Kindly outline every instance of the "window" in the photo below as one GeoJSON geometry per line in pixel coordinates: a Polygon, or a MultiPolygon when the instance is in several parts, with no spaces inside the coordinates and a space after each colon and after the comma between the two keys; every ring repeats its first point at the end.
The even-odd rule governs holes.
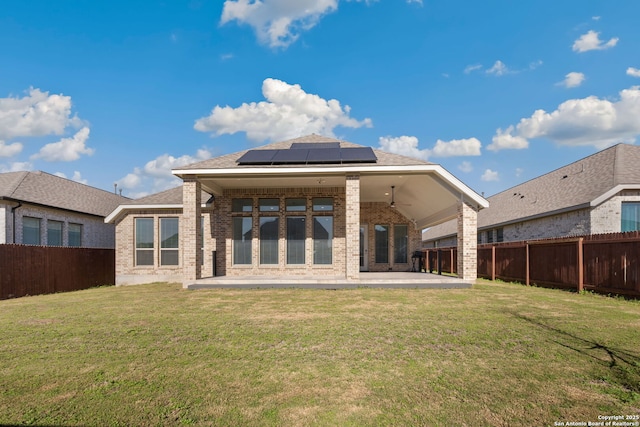
{"type": "Polygon", "coordinates": [[[498,242],[502,242],[504,241],[503,228],[498,228],[496,231],[496,241],[498,242]]]}
{"type": "Polygon", "coordinates": [[[291,216],[286,218],[286,223],[287,231],[286,229],[287,247],[287,264],[305,264],[305,250],[306,224],[305,217],[297,217],[291,216]]]}
{"type": "Polygon", "coordinates": [[[259,232],[260,238],[260,264],[278,264],[278,243],[279,217],[260,217],[260,228],[259,232]]]}
{"type": "Polygon", "coordinates": [[[482,244],[482,233],[477,233],[477,244],[482,244]]]}
{"type": "Polygon", "coordinates": [[[23,223],[23,235],[22,240],[23,244],[34,245],[41,245],[40,234],[40,227],[41,219],[37,218],[29,217],[24,216],[22,221],[23,223]]]}
{"type": "Polygon", "coordinates": [[[47,246],[62,246],[63,242],[62,239],[62,235],[63,223],[59,221],[47,220],[47,246]]]}
{"type": "Polygon", "coordinates": [[[179,222],[178,218],[160,218],[160,265],[167,266],[174,266],[179,265],[179,222]]]}
{"type": "Polygon", "coordinates": [[[302,212],[306,211],[306,199],[302,198],[296,198],[292,199],[286,199],[286,211],[289,212],[302,212]]]}
{"type": "Polygon", "coordinates": [[[640,202],[623,202],[621,212],[621,231],[623,232],[640,230],[640,202]]]}
{"type": "Polygon", "coordinates": [[[241,199],[233,199],[232,202],[232,212],[252,212],[253,208],[252,199],[248,198],[245,198],[241,199]]]}
{"type": "Polygon", "coordinates": [[[135,220],[136,260],[135,264],[138,266],[154,265],[154,218],[136,218],[135,220]]]}
{"type": "Polygon", "coordinates": [[[328,212],[333,211],[333,198],[313,198],[313,211],[318,212],[326,211],[328,212]]]}
{"type": "Polygon", "coordinates": [[[313,223],[314,255],[314,264],[332,264],[332,253],[333,231],[333,216],[313,216],[313,223]]]}
{"type": "Polygon", "coordinates": [[[490,230],[486,232],[487,239],[487,243],[492,243],[493,241],[493,230],[490,230]]]}
{"type": "Polygon", "coordinates": [[[375,225],[375,263],[389,263],[389,225],[375,225]]]}
{"type": "Polygon", "coordinates": [[[259,211],[262,212],[278,212],[279,210],[279,199],[260,199],[259,202],[259,211]]]}
{"type": "Polygon", "coordinates": [[[68,246],[75,247],[82,247],[82,225],[80,224],[69,223],[68,228],[68,246]]]}
{"type": "Polygon", "coordinates": [[[252,217],[234,217],[232,223],[233,247],[233,264],[251,264],[252,244],[252,217]]]}
{"type": "Polygon", "coordinates": [[[408,263],[408,225],[396,224],[394,227],[394,263],[408,263]]]}

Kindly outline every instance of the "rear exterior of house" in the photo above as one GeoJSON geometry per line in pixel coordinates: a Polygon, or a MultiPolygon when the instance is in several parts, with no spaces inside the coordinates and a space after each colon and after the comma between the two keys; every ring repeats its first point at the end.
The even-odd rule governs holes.
{"type": "MultiPolygon", "coordinates": [[[[333,277],[357,281],[360,271],[410,271],[413,266],[412,254],[421,248],[421,230],[425,225],[452,218],[459,218],[469,253],[475,250],[475,213],[486,206],[486,201],[437,165],[317,135],[303,137],[216,158],[174,170],[174,174],[184,179],[181,187],[122,205],[105,220],[116,225],[117,284],[143,283],[155,280],[181,281],[186,285],[205,277],[333,277]]],[[[475,252],[465,269],[467,281],[475,279],[475,252]]]]}
{"type": "Polygon", "coordinates": [[[129,199],[118,195],[40,171],[23,171],[0,174],[0,244],[28,244],[33,245],[108,248],[115,249],[115,226],[104,223],[104,218],[119,205],[129,199]]]}
{"type": "MultiPolygon", "coordinates": [[[[640,147],[626,144],[618,144],[488,198],[491,206],[479,213],[477,239],[479,244],[622,232],[640,230],[640,147]]],[[[449,247],[457,245],[456,225],[452,222],[446,222],[423,232],[424,247],[449,247]]]]}

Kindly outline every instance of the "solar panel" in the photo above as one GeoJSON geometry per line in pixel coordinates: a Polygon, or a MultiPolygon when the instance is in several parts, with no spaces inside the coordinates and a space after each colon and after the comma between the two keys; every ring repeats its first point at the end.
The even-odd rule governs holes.
{"type": "Polygon", "coordinates": [[[272,164],[272,159],[279,150],[269,149],[267,150],[249,150],[237,160],[237,163],[243,165],[272,164]]]}
{"type": "Polygon", "coordinates": [[[371,147],[351,147],[347,148],[341,148],[341,159],[342,163],[373,163],[377,162],[377,158],[374,153],[371,147]]]}
{"type": "Polygon", "coordinates": [[[308,152],[312,150],[304,149],[296,149],[292,150],[283,149],[277,150],[277,152],[271,161],[275,164],[305,164],[307,159],[308,152]]]}
{"type": "Polygon", "coordinates": [[[340,148],[340,142],[324,142],[322,143],[292,143],[290,149],[325,149],[340,148]]]}
{"type": "Polygon", "coordinates": [[[309,154],[307,158],[307,163],[316,163],[337,164],[341,163],[341,154],[340,156],[341,148],[330,148],[328,149],[315,149],[309,150],[309,154]]]}

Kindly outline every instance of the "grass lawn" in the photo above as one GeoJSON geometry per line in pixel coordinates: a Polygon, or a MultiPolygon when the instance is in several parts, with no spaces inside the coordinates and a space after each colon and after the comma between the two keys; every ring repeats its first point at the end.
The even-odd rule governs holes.
{"type": "Polygon", "coordinates": [[[479,281],[472,289],[452,290],[381,289],[329,290],[300,289],[187,291],[172,283],[114,288],[100,288],[70,293],[0,301],[0,424],[52,425],[319,425],[537,426],[565,422],[598,421],[598,416],[640,416],[640,302],[510,284],[479,281]]]}

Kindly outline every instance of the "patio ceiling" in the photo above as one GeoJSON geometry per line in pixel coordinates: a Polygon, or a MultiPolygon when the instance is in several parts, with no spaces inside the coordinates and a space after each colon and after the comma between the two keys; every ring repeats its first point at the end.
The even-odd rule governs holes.
{"type": "MultiPolygon", "coordinates": [[[[488,202],[463,184],[438,165],[431,165],[420,170],[399,167],[391,168],[364,167],[359,169],[360,178],[360,202],[375,202],[390,203],[392,196],[391,186],[395,186],[395,208],[420,229],[433,226],[456,217],[458,201],[462,198],[479,209],[488,206],[488,202]]],[[[221,195],[225,189],[248,188],[261,188],[344,187],[346,183],[346,174],[344,169],[322,168],[312,171],[308,169],[297,171],[290,169],[271,170],[261,172],[254,169],[236,170],[232,173],[225,173],[219,170],[181,171],[177,170],[173,173],[182,177],[195,175],[202,184],[204,190],[214,195],[221,195]]]]}

